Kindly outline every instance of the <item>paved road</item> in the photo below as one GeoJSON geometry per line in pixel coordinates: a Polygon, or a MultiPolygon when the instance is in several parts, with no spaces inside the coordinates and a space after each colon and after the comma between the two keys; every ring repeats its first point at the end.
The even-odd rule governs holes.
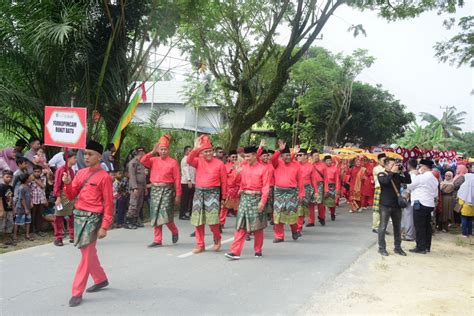
{"type": "MultiPolygon", "coordinates": [[[[67,307],[72,279],[80,255],[79,251],[69,244],[61,248],[49,244],[6,254],[0,256],[1,279],[0,297],[1,315],[104,314],[155,314],[165,315],[214,314],[243,315],[248,314],[271,315],[294,315],[323,284],[332,280],[375,242],[375,235],[370,232],[371,212],[367,211],[361,214],[350,214],[341,210],[335,222],[330,222],[324,227],[305,228],[303,237],[295,243],[286,230],[287,241],[279,244],[272,244],[272,232],[268,227],[265,233],[264,258],[258,259],[253,257],[253,243],[247,242],[240,261],[228,261],[223,252],[228,250],[232,238],[234,218],[230,218],[223,235],[224,244],[222,253],[207,252],[197,255],[190,255],[194,240],[188,236],[192,229],[188,221],[179,221],[180,243],[171,246],[171,234],[165,229],[165,247],[147,250],[146,245],[152,238],[151,227],[132,231],[122,229],[111,231],[106,239],[99,242],[98,252],[111,284],[107,290],[92,294],[85,294],[83,304],[75,308],[67,307]]],[[[208,229],[206,239],[210,244],[212,239],[208,229]]]]}

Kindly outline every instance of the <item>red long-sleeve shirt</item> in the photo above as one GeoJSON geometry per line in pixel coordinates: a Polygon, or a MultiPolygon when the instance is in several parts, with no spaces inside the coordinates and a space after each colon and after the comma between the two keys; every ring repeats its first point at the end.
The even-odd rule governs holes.
{"type": "Polygon", "coordinates": [[[334,165],[330,167],[326,166],[324,176],[325,189],[325,193],[328,192],[329,188],[329,184],[335,184],[336,188],[336,192],[340,192],[341,182],[340,175],[340,171],[338,167],[334,165]]]}
{"type": "MultiPolygon", "coordinates": [[[[59,197],[63,188],[64,184],[62,180],[62,175],[63,177],[64,172],[66,172],[66,167],[65,165],[58,168],[55,173],[54,184],[53,190],[53,194],[55,197],[59,197]]],[[[69,176],[70,174],[72,180],[74,180],[74,172],[72,168],[68,168],[69,170],[69,176]]]]}
{"type": "Polygon", "coordinates": [[[140,159],[140,163],[150,170],[150,183],[164,183],[175,184],[176,196],[181,196],[182,192],[181,185],[181,181],[179,167],[177,160],[170,157],[163,158],[161,157],[155,157],[151,151],[140,159]]]}
{"type": "Polygon", "coordinates": [[[64,190],[66,197],[70,200],[74,200],[79,194],[79,197],[75,204],[75,208],[79,210],[99,213],[103,213],[103,216],[101,228],[108,229],[113,220],[113,195],[112,178],[107,172],[100,167],[95,168],[86,168],[79,170],[71,183],[64,186],[64,190]],[[81,190],[80,189],[83,183],[93,172],[97,171],[97,169],[101,169],[91,177],[81,190]]]}
{"type": "Polygon", "coordinates": [[[265,204],[267,201],[269,193],[270,181],[269,172],[267,167],[261,163],[257,162],[253,165],[245,164],[242,167],[241,174],[240,191],[248,190],[251,191],[258,191],[262,192],[261,203],[265,204]]]}
{"type": "Polygon", "coordinates": [[[317,163],[313,163],[313,164],[315,171],[315,179],[316,183],[324,181],[324,174],[326,165],[322,162],[315,162],[317,163]]]}
{"type": "Polygon", "coordinates": [[[274,168],[271,162],[271,161],[264,163],[260,160],[260,158],[263,153],[263,150],[260,146],[257,151],[257,158],[259,162],[266,166],[269,172],[270,182],[270,186],[274,186],[275,185],[274,172],[274,168]]]}
{"type": "MultiPolygon", "coordinates": [[[[228,196],[231,197],[238,197],[238,193],[241,180],[241,176],[234,167],[235,164],[232,162],[228,162],[230,163],[225,164],[225,166],[227,174],[227,186],[228,196]]],[[[242,164],[243,165],[247,164],[245,160],[242,164]]]]}
{"type": "Polygon", "coordinates": [[[187,159],[188,164],[196,168],[196,187],[206,188],[217,187],[221,186],[221,194],[222,198],[227,198],[227,174],[225,166],[223,162],[217,158],[213,158],[209,161],[199,156],[201,150],[197,149],[190,152],[187,159]]]}
{"type": "Polygon", "coordinates": [[[277,150],[272,156],[271,161],[274,168],[275,168],[274,173],[275,182],[275,186],[283,188],[296,188],[298,191],[298,197],[305,197],[305,192],[302,179],[301,170],[298,162],[292,161],[286,163],[279,159],[280,151],[277,150]]]}
{"type": "Polygon", "coordinates": [[[315,192],[318,192],[317,184],[316,180],[316,176],[315,174],[316,172],[312,164],[308,162],[304,162],[306,163],[300,163],[301,174],[302,176],[303,185],[309,184],[313,186],[315,192]]]}

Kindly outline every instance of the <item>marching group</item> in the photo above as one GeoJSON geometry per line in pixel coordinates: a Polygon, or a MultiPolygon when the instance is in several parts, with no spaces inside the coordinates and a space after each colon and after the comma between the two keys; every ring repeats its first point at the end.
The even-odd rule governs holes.
{"type": "Polygon", "coordinates": [[[451,227],[462,224],[462,235],[472,236],[472,219],[474,215],[474,176],[471,165],[441,166],[428,159],[411,160],[404,164],[381,153],[377,162],[361,156],[350,160],[322,154],[317,150],[309,150],[297,146],[292,150],[283,142],[279,140],[276,152],[268,149],[265,140],[258,146],[251,146],[231,151],[226,155],[221,148],[213,146],[208,136],[203,135],[196,139],[194,148],[186,147],[180,163],[170,156],[170,135],[163,135],[151,152],[146,153],[145,148],[137,147],[129,155],[124,169],[120,171],[114,159],[115,148],[111,143],[105,152],[103,146],[93,141],[89,141],[85,150],[61,152],[48,161],[39,139],[31,139],[29,143],[19,140],[14,147],[0,150],[0,168],[2,175],[0,186],[0,233],[11,234],[11,238],[4,238],[5,246],[17,244],[19,227],[25,226],[25,240],[34,240],[31,233],[42,234],[42,223],[50,221],[54,230],[56,246],[63,246],[64,235],[81,250],[82,256],[75,276],[70,307],[81,303],[89,274],[94,278],[94,284],[86,292],[95,292],[108,285],[107,277],[99,262],[95,246],[97,238],[105,238],[110,227],[133,229],[143,227],[143,205],[148,202],[154,240],[147,246],[154,249],[163,245],[163,224],[170,230],[172,243],[178,243],[179,230],[174,220],[174,208],[180,205],[179,220],[189,220],[195,227],[195,248],[191,251],[195,254],[205,251],[205,225],[209,225],[213,238],[213,251],[221,251],[221,235],[227,216],[237,216],[233,242],[225,256],[233,261],[239,259],[245,242],[253,237],[255,258],[263,255],[263,232],[268,224],[273,225],[274,243],[285,242],[285,225],[289,225],[292,239],[297,240],[302,237],[303,226],[315,227],[316,217],[320,225],[326,225],[326,213],[328,208],[332,222],[336,220],[336,206],[346,199],[351,213],[358,213],[371,206],[373,211],[373,232],[378,233],[380,255],[387,256],[385,238],[388,221],[392,220],[396,254],[406,255],[401,246],[401,240],[416,241],[416,247],[410,250],[415,253],[425,253],[431,251],[432,219],[439,230],[446,231],[451,227]],[[23,155],[23,149],[29,145],[30,149],[23,155]]]}

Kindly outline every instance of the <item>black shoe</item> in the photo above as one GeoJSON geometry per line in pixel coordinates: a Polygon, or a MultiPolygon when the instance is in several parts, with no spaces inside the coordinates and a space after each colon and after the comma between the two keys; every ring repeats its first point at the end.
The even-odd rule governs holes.
{"type": "Polygon", "coordinates": [[[109,285],[108,280],[106,280],[98,284],[94,284],[94,285],[88,288],[87,288],[86,292],[90,293],[97,292],[103,288],[107,287],[109,285]]]}
{"type": "Polygon", "coordinates": [[[124,224],[123,228],[128,229],[134,229],[134,225],[131,224],[131,223],[128,223],[124,224]]]}
{"type": "Polygon", "coordinates": [[[308,227],[313,227],[316,225],[313,223],[309,223],[305,226],[308,227]]]}
{"type": "Polygon", "coordinates": [[[190,237],[195,237],[195,235],[196,237],[195,232],[194,232],[190,234],[190,237]]]}
{"type": "Polygon", "coordinates": [[[261,258],[262,257],[262,253],[261,252],[257,252],[257,254],[256,252],[254,256],[257,258],[261,258]]]}
{"type": "Polygon", "coordinates": [[[331,221],[335,221],[336,217],[336,215],[331,215],[331,221]]]}
{"type": "Polygon", "coordinates": [[[75,307],[81,304],[82,302],[82,296],[72,296],[70,300],[69,301],[69,306],[71,307],[75,307]]]}
{"type": "Polygon", "coordinates": [[[272,225],[274,225],[274,221],[272,221],[274,220],[270,221],[270,225],[274,226],[272,225]]]}
{"type": "Polygon", "coordinates": [[[134,225],[136,230],[136,228],[143,228],[144,226],[145,225],[141,222],[137,221],[134,225]]]}
{"type": "Polygon", "coordinates": [[[251,239],[250,235],[247,235],[246,237],[246,241],[251,241],[251,239]]]}
{"type": "Polygon", "coordinates": [[[54,243],[55,246],[59,246],[59,247],[63,246],[63,241],[61,240],[55,240],[54,243]]]}
{"type": "Polygon", "coordinates": [[[146,247],[151,248],[161,247],[162,245],[162,243],[159,243],[153,242],[146,247]]]}
{"type": "Polygon", "coordinates": [[[178,242],[179,236],[180,235],[173,235],[172,238],[172,243],[175,244],[178,242]]]}
{"type": "Polygon", "coordinates": [[[374,229],[372,229],[372,232],[376,234],[378,234],[378,230],[374,229]]]}
{"type": "Polygon", "coordinates": [[[428,253],[432,251],[430,249],[426,249],[426,253],[427,251],[428,253]]]}
{"type": "Polygon", "coordinates": [[[296,241],[299,237],[299,233],[297,232],[293,232],[292,235],[293,240],[295,240],[296,241]]]}
{"type": "Polygon", "coordinates": [[[412,239],[402,238],[402,240],[408,242],[412,242],[416,240],[414,239],[412,239]]]}
{"type": "Polygon", "coordinates": [[[389,235],[391,234],[387,231],[386,230],[385,235],[389,235]]]}
{"type": "Polygon", "coordinates": [[[399,249],[394,249],[394,253],[398,254],[402,256],[406,256],[407,255],[401,248],[399,249]]]}
{"type": "Polygon", "coordinates": [[[301,237],[302,237],[302,232],[298,232],[298,238],[301,237]]]}
{"type": "Polygon", "coordinates": [[[180,216],[179,219],[182,220],[190,220],[190,218],[189,217],[184,215],[185,216],[180,216]]]}
{"type": "Polygon", "coordinates": [[[225,256],[226,257],[232,260],[239,260],[240,258],[240,256],[238,256],[232,253],[226,253],[225,256]]]}
{"type": "Polygon", "coordinates": [[[389,255],[387,251],[384,249],[379,249],[378,253],[379,251],[379,255],[380,254],[383,256],[388,256],[389,255]]]}
{"type": "Polygon", "coordinates": [[[321,226],[325,226],[325,219],[319,219],[319,222],[321,226]]]}
{"type": "Polygon", "coordinates": [[[74,239],[69,239],[69,243],[74,243],[74,239]]]}
{"type": "Polygon", "coordinates": [[[279,243],[284,242],[284,239],[275,239],[274,238],[273,243],[279,243]]]}
{"type": "Polygon", "coordinates": [[[428,253],[425,251],[427,250],[419,250],[418,248],[415,248],[408,250],[413,253],[424,254],[428,253]]]}

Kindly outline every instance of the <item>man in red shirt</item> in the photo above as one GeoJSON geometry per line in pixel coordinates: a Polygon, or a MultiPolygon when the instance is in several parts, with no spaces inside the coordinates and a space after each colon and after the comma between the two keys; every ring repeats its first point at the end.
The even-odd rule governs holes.
{"type": "MultiPolygon", "coordinates": [[[[324,177],[325,169],[326,165],[320,161],[320,155],[317,149],[312,149],[311,154],[313,165],[315,171],[314,175],[317,188],[315,196],[315,203],[317,204],[318,212],[318,217],[319,223],[323,226],[325,225],[325,221],[326,209],[323,203],[324,189],[324,177]]],[[[310,212],[310,219],[310,223],[314,223],[314,216],[315,216],[314,212],[310,212]],[[313,220],[311,217],[313,215],[313,220]]]]}
{"type": "Polygon", "coordinates": [[[267,226],[267,220],[264,211],[265,205],[268,197],[270,180],[268,168],[264,165],[258,162],[257,155],[257,148],[252,146],[244,148],[245,159],[246,163],[242,166],[239,192],[241,197],[237,216],[236,226],[236,230],[234,234],[234,240],[230,248],[230,252],[225,254],[227,258],[235,260],[240,259],[240,255],[244,245],[247,233],[254,233],[254,245],[255,257],[260,258],[262,254],[264,235],[263,229],[267,226]]]}
{"type": "Polygon", "coordinates": [[[154,241],[147,247],[153,248],[162,246],[162,227],[165,223],[172,234],[172,241],[174,245],[178,240],[178,229],[174,222],[174,206],[179,204],[181,195],[181,181],[178,162],[169,156],[169,148],[171,137],[170,135],[163,135],[159,140],[152,152],[145,155],[140,159],[140,163],[150,170],[151,194],[151,201],[150,212],[151,224],[154,228],[154,241]],[[155,157],[158,152],[159,156],[155,157]]]}
{"type": "Polygon", "coordinates": [[[68,157],[66,165],[60,167],[56,170],[55,175],[54,188],[53,193],[56,198],[55,205],[55,219],[53,223],[54,233],[55,236],[54,245],[59,246],[63,246],[63,225],[65,216],[68,216],[68,222],[69,242],[74,243],[74,218],[73,214],[74,204],[75,201],[69,201],[66,196],[63,189],[64,184],[62,178],[64,173],[68,172],[72,180],[74,179],[74,172],[72,168],[77,162],[76,151],[68,150],[68,157]]]}
{"type": "Polygon", "coordinates": [[[297,230],[300,238],[305,218],[305,217],[309,217],[309,222],[306,227],[314,227],[314,197],[317,191],[317,186],[315,172],[313,164],[308,162],[308,154],[307,149],[300,149],[299,146],[295,146],[296,150],[296,157],[300,165],[301,173],[305,194],[298,208],[298,215],[297,230]]]}
{"type": "Polygon", "coordinates": [[[113,219],[113,194],[112,179],[108,173],[100,167],[100,163],[103,151],[103,146],[95,141],[89,141],[86,147],[84,161],[88,168],[80,169],[72,181],[70,173],[65,172],[63,175],[64,191],[67,199],[71,201],[77,198],[75,205],[74,216],[74,224],[75,228],[74,245],[78,247],[81,251],[81,260],[77,269],[72,288],[72,296],[69,302],[69,306],[74,307],[82,303],[82,295],[86,286],[89,275],[91,275],[94,281],[94,285],[88,288],[86,292],[95,292],[109,285],[106,274],[101,266],[97,255],[96,244],[97,238],[101,239],[106,237],[108,229],[113,219]]]}
{"type": "Polygon", "coordinates": [[[336,207],[340,194],[341,181],[340,176],[340,172],[337,166],[333,162],[331,156],[328,155],[323,158],[326,165],[324,176],[324,205],[330,209],[331,215],[331,220],[335,222],[336,214],[336,207]]]}
{"type": "Polygon", "coordinates": [[[266,166],[269,172],[270,186],[268,198],[265,207],[265,212],[271,225],[273,225],[273,215],[274,193],[275,180],[274,177],[274,168],[271,162],[271,158],[275,151],[269,149],[265,149],[267,146],[267,141],[263,139],[262,140],[257,151],[257,158],[259,162],[266,166]]]}
{"type": "Polygon", "coordinates": [[[227,196],[227,176],[226,169],[223,162],[213,156],[212,144],[207,135],[202,135],[196,140],[194,149],[189,154],[187,160],[188,164],[196,168],[196,190],[193,199],[193,203],[191,220],[191,224],[196,226],[195,236],[196,238],[196,246],[192,252],[196,254],[205,251],[205,225],[208,224],[213,234],[214,246],[214,251],[219,251],[221,247],[221,238],[219,216],[221,202],[220,199],[225,200],[227,196]]]}
{"type": "Polygon", "coordinates": [[[292,161],[289,149],[284,142],[279,141],[279,148],[272,157],[271,161],[275,169],[274,174],[275,179],[274,200],[274,243],[279,243],[284,241],[284,224],[289,224],[291,228],[293,240],[297,240],[299,236],[297,229],[297,208],[301,200],[305,195],[299,163],[292,161]]]}
{"type": "Polygon", "coordinates": [[[238,160],[237,150],[230,150],[229,153],[230,162],[225,164],[227,175],[227,180],[228,196],[221,210],[220,215],[220,224],[222,229],[225,224],[227,215],[229,210],[234,214],[235,214],[238,208],[239,202],[239,196],[238,194],[240,182],[240,164],[238,160]]]}

